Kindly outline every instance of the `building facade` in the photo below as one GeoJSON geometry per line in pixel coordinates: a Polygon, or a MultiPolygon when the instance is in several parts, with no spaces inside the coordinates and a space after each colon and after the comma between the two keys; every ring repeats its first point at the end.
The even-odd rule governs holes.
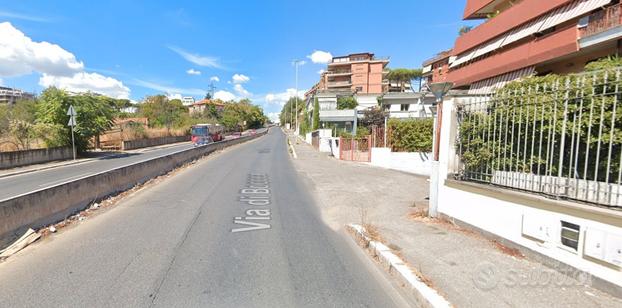
{"type": "Polygon", "coordinates": [[[439,53],[435,56],[423,62],[422,67],[422,87],[429,83],[438,82],[442,82],[446,81],[446,79],[449,67],[449,60],[451,56],[452,50],[450,49],[439,53]]]}
{"type": "Polygon", "coordinates": [[[184,97],[182,97],[182,104],[185,106],[192,106],[195,102],[195,101],[194,97],[188,96],[184,97]]]}
{"type": "Polygon", "coordinates": [[[467,89],[473,94],[479,94],[491,92],[510,81],[531,75],[562,74],[582,71],[587,63],[612,54],[618,54],[622,35],[620,3],[614,0],[524,0],[520,1],[502,0],[467,0],[463,19],[475,19],[488,18],[485,22],[458,37],[448,60],[447,80],[454,82],[456,88],[467,89]]]}
{"type": "Polygon", "coordinates": [[[34,94],[23,91],[19,89],[12,88],[6,87],[0,87],[0,104],[13,104],[18,101],[23,99],[28,100],[34,99],[34,94]]]}
{"type": "Polygon", "coordinates": [[[205,99],[204,99],[192,104],[189,108],[189,114],[202,113],[204,112],[208,105],[214,105],[217,111],[218,112],[222,112],[224,109],[224,103],[217,101],[205,99]]]}
{"type": "Polygon", "coordinates": [[[379,94],[385,92],[388,86],[388,81],[383,78],[387,75],[386,67],[389,62],[388,58],[378,58],[372,53],[358,53],[345,56],[334,57],[331,62],[327,64],[327,70],[321,74],[321,79],[317,86],[320,91],[324,90],[340,92],[348,91],[352,93],[369,94],[379,94]]]}

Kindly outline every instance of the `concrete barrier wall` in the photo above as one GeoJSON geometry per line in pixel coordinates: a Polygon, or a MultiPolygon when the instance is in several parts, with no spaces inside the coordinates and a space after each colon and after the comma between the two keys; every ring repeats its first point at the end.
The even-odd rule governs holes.
{"type": "Polygon", "coordinates": [[[57,147],[55,148],[40,149],[6,152],[0,152],[0,169],[4,169],[17,167],[27,165],[41,163],[58,160],[65,160],[73,157],[71,147],[57,147]]]}
{"type": "Polygon", "coordinates": [[[164,137],[143,139],[124,141],[122,143],[122,150],[130,150],[135,149],[155,146],[174,143],[181,142],[190,141],[192,136],[170,136],[168,137],[164,137]]]}
{"type": "Polygon", "coordinates": [[[267,130],[258,134],[211,144],[158,157],[150,160],[111,170],[22,195],[0,201],[0,249],[6,246],[13,240],[29,228],[36,229],[64,219],[74,213],[83,209],[93,202],[113,194],[123,191],[157,176],[164,174],[186,163],[218,150],[253,139],[266,134],[267,130]]]}

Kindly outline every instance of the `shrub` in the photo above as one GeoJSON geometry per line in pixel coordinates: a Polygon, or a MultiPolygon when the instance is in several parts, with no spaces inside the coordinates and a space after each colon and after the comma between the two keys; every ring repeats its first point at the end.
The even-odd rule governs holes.
{"type": "Polygon", "coordinates": [[[358,107],[358,103],[354,97],[350,96],[342,96],[337,99],[337,109],[339,110],[354,109],[357,105],[358,107]]]}
{"type": "Polygon", "coordinates": [[[432,147],[433,127],[433,119],[429,118],[422,119],[411,119],[405,120],[393,119],[389,120],[388,126],[390,131],[389,137],[392,145],[393,151],[422,152],[431,152],[432,147]]]}

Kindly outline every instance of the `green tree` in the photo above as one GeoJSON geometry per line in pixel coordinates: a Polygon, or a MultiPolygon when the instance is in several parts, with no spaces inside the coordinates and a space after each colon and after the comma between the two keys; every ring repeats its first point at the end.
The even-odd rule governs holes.
{"type": "Polygon", "coordinates": [[[320,122],[319,111],[319,104],[318,99],[316,96],[314,99],[313,118],[313,130],[317,130],[319,127],[320,122]]]}
{"type": "Polygon", "coordinates": [[[290,123],[295,123],[294,118],[295,117],[292,115],[292,111],[294,114],[300,114],[304,108],[305,103],[302,99],[298,98],[291,97],[282,108],[280,115],[280,120],[281,124],[290,123]],[[296,107],[296,99],[298,99],[297,107],[298,107],[297,111],[293,111],[296,107]]]}
{"type": "Polygon", "coordinates": [[[85,151],[88,146],[89,139],[104,132],[112,127],[113,122],[116,112],[112,99],[106,97],[87,94],[69,96],[65,91],[52,87],[43,91],[37,105],[36,114],[37,130],[40,134],[49,130],[50,137],[44,137],[47,146],[62,146],[71,144],[71,129],[67,124],[70,118],[66,113],[70,105],[73,105],[77,114],[76,120],[77,124],[75,128],[75,138],[77,150],[81,152],[85,151]]]}
{"type": "Polygon", "coordinates": [[[460,30],[458,32],[459,36],[460,36],[470,31],[473,28],[470,26],[462,26],[462,27],[458,29],[460,30]]]}
{"type": "Polygon", "coordinates": [[[161,95],[155,95],[153,96],[149,96],[145,98],[140,106],[140,114],[143,116],[148,118],[151,126],[171,128],[172,127],[176,127],[181,128],[187,124],[189,118],[187,109],[179,99],[168,100],[167,96],[161,95]]]}
{"type": "Polygon", "coordinates": [[[383,126],[384,124],[385,118],[387,115],[387,113],[379,108],[375,107],[377,108],[368,109],[363,111],[364,116],[363,117],[360,121],[361,125],[366,127],[377,126],[383,126]]]}
{"type": "Polygon", "coordinates": [[[399,84],[401,92],[405,92],[406,84],[411,84],[412,86],[412,81],[420,79],[422,74],[422,69],[415,69],[397,68],[390,70],[386,77],[388,80],[399,84]]]}
{"type": "Polygon", "coordinates": [[[354,109],[358,104],[357,100],[352,96],[342,96],[337,98],[337,109],[340,110],[350,109],[354,109]]]}

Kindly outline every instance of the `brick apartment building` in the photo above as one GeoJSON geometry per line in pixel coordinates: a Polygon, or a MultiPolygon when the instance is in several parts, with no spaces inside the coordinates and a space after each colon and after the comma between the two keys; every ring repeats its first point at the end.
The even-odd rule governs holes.
{"type": "Polygon", "coordinates": [[[463,18],[467,19],[489,18],[481,24],[458,37],[447,61],[448,67],[446,79],[455,83],[455,88],[468,89],[470,93],[486,93],[502,86],[509,81],[530,75],[563,74],[582,71],[587,63],[606,56],[619,53],[622,34],[622,12],[619,1],[615,0],[472,0],[467,0],[463,18]]]}
{"type": "Polygon", "coordinates": [[[309,94],[317,92],[351,93],[362,94],[379,94],[385,92],[389,84],[385,77],[387,73],[385,69],[389,62],[388,58],[378,58],[372,53],[357,53],[344,56],[334,57],[328,65],[326,71],[321,74],[320,81],[313,86],[309,94]]]}

